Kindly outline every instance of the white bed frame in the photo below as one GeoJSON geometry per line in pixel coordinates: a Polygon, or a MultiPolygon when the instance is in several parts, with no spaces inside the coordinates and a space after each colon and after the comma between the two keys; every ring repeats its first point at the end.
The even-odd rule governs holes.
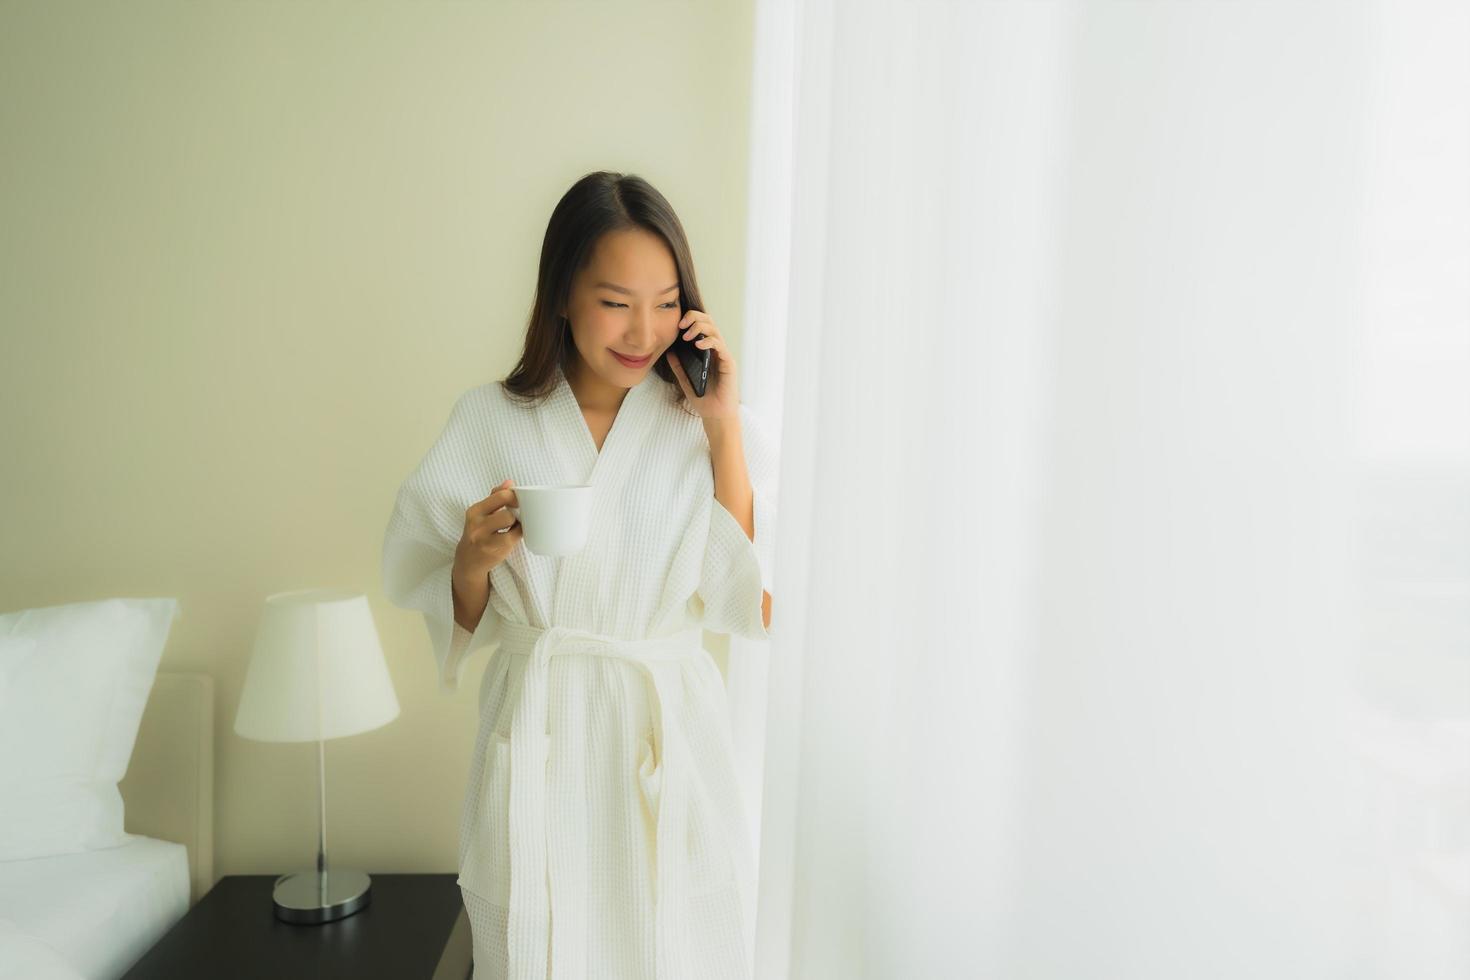
{"type": "Polygon", "coordinates": [[[147,702],[127,772],[119,785],[125,808],[125,832],[183,844],[187,849],[192,907],[214,884],[214,678],[204,673],[159,671],[147,702]]]}

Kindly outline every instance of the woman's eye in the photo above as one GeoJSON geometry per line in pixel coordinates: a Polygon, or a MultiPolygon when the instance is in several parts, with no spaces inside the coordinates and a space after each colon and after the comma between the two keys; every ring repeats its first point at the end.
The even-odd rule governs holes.
{"type": "MultiPolygon", "coordinates": [[[[601,300],[602,304],[607,307],[617,308],[625,306],[625,304],[605,300],[601,300]]],[[[672,309],[677,308],[678,304],[677,301],[670,301],[670,302],[662,305],[666,308],[672,309]]]]}
{"type": "Polygon", "coordinates": [[[610,301],[603,300],[602,302],[604,306],[611,307],[620,307],[626,304],[617,303],[610,301]]]}

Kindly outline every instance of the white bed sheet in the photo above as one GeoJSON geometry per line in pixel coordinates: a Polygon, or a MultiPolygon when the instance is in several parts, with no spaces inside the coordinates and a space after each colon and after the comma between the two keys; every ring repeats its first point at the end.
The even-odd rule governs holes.
{"type": "Polygon", "coordinates": [[[187,850],[183,845],[128,833],[128,843],[118,847],[26,860],[0,862],[0,977],[8,976],[6,958],[13,964],[22,956],[44,960],[47,946],[86,980],[117,980],[188,911],[190,886],[187,850]]]}

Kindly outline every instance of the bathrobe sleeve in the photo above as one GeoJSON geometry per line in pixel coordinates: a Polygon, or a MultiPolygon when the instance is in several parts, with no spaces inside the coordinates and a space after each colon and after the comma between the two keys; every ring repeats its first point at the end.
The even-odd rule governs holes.
{"type": "Polygon", "coordinates": [[[779,450],[759,417],[742,403],[740,410],[742,441],[754,499],[754,539],[748,538],[739,521],[712,494],[708,535],[696,600],[702,605],[704,629],[759,640],[768,639],[772,633],[764,627],[762,613],[762,591],[771,592],[774,598],[773,577],[779,450]]]}
{"type": "Polygon", "coordinates": [[[482,478],[467,469],[464,460],[475,456],[469,434],[474,430],[467,394],[458,400],[441,435],[398,491],[383,542],[381,568],[384,593],[393,604],[423,613],[436,663],[439,691],[456,691],[470,654],[482,648],[494,649],[500,643],[501,619],[490,601],[473,633],[459,626],[454,618],[451,580],[455,551],[464,527],[465,509],[491,492],[493,485],[481,489],[482,478]]]}

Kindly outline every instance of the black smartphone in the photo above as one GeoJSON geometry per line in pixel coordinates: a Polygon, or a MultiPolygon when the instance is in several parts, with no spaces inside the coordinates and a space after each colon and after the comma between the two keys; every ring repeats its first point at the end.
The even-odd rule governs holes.
{"type": "MultiPolygon", "coordinates": [[[[673,350],[683,366],[696,396],[704,397],[708,380],[712,349],[697,347],[694,342],[700,335],[688,340],[684,340],[684,331],[681,330],[673,345],[673,350]]],[[[689,311],[682,309],[681,303],[681,317],[689,311]]]]}

